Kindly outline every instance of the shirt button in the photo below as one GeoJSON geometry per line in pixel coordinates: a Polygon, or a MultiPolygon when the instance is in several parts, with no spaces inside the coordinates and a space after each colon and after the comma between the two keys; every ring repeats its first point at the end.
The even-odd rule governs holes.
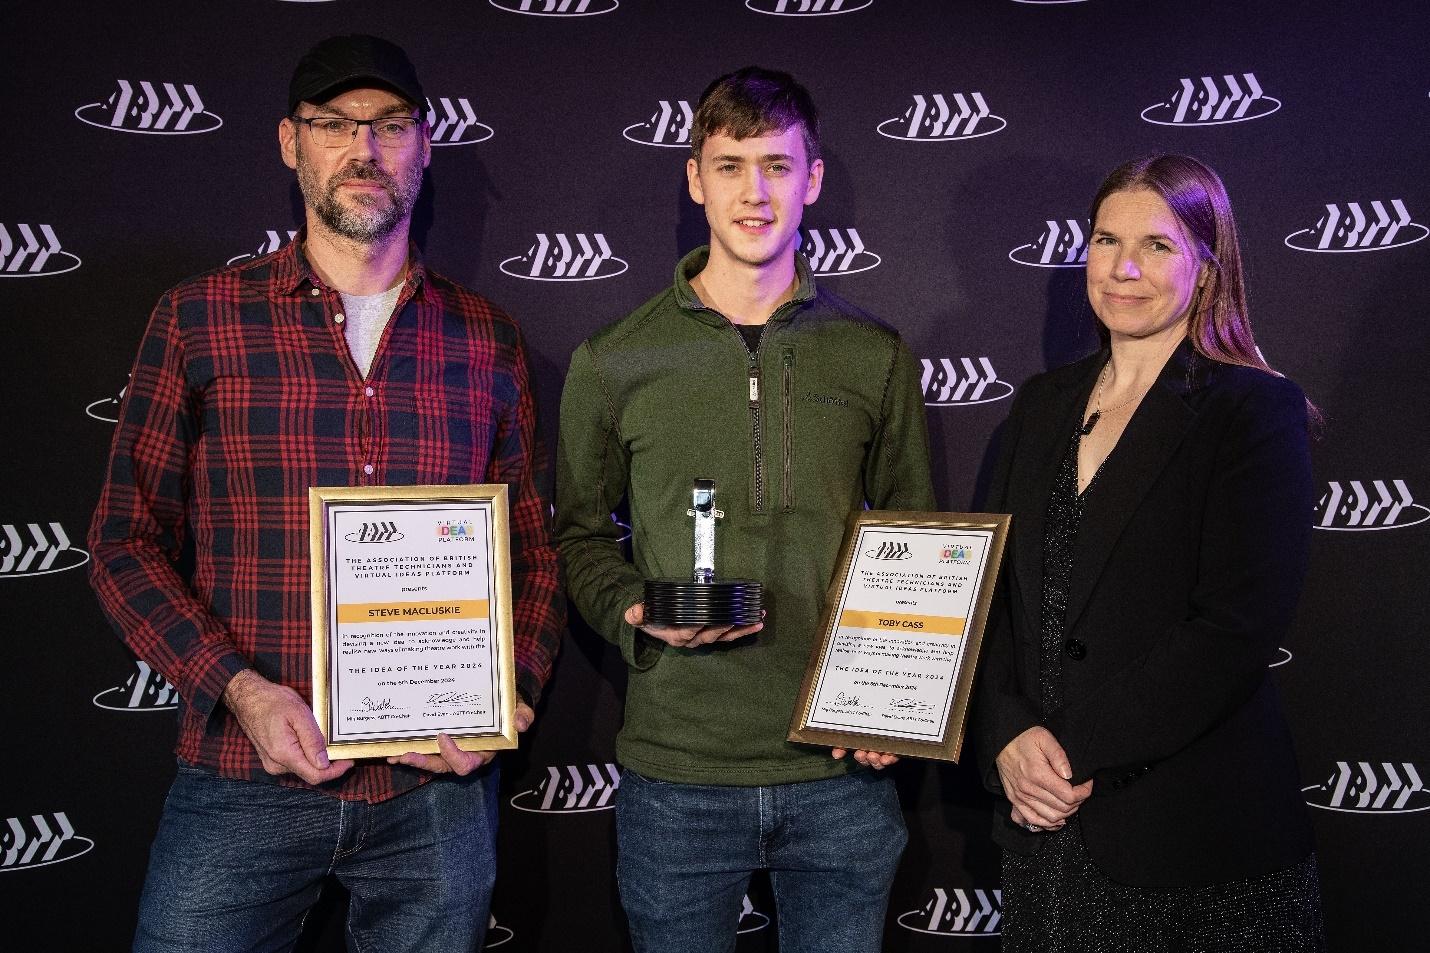
{"type": "Polygon", "coordinates": [[[1066,655],[1074,660],[1082,660],[1086,655],[1087,651],[1085,645],[1077,639],[1070,638],[1066,640],[1064,647],[1066,655]]]}
{"type": "Polygon", "coordinates": [[[334,323],[340,324],[345,321],[345,317],[343,313],[339,313],[334,316],[334,323]]]}
{"type": "Polygon", "coordinates": [[[310,289],[310,295],[314,296],[318,296],[320,293],[320,289],[315,287],[310,289]]]}
{"type": "Polygon", "coordinates": [[[366,464],[363,468],[363,472],[367,475],[371,475],[374,471],[374,466],[371,464],[366,464]]]}
{"type": "Polygon", "coordinates": [[[364,392],[366,397],[372,397],[376,394],[372,387],[366,387],[364,392]]]}

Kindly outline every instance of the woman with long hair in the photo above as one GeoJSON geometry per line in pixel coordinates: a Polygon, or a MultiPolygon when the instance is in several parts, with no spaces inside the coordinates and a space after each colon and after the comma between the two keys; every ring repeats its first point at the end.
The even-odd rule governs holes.
{"type": "Polygon", "coordinates": [[[1011,540],[981,679],[976,724],[985,783],[999,796],[994,838],[1004,847],[1003,887],[1005,951],[1323,950],[1318,877],[1294,753],[1268,667],[1291,623],[1305,574],[1313,498],[1307,434],[1318,414],[1296,385],[1268,367],[1252,337],[1237,232],[1226,190],[1213,170],[1187,156],[1159,155],[1123,164],[1109,175],[1093,199],[1086,289],[1105,347],[1087,360],[1034,377],[1022,388],[1006,427],[986,509],[1014,514],[1011,540]]]}

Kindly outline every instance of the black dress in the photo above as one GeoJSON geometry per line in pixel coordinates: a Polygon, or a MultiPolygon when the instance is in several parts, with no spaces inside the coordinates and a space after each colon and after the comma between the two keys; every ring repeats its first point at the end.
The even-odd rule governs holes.
{"type": "MultiPolygon", "coordinates": [[[[1320,911],[1318,874],[1314,855],[1289,868],[1258,877],[1195,888],[1147,888],[1114,883],[1094,865],[1084,844],[1076,813],[1061,830],[1044,835],[1041,849],[1029,856],[1004,851],[1002,949],[1016,953],[1071,953],[1075,951],[1158,953],[1262,953],[1266,951],[1324,951],[1325,945],[1320,911]]],[[[1077,493],[1078,454],[1082,430],[1074,432],[1059,468],[1047,509],[1041,614],[1040,703],[1044,718],[1063,706],[1061,669],[1066,611],[1074,552],[1087,495],[1096,491],[1097,475],[1082,494],[1077,493]]]]}

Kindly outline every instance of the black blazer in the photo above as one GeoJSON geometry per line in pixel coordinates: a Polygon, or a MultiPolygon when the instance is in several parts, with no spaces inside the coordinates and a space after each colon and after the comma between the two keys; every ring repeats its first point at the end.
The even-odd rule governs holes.
{"type": "Polygon", "coordinates": [[[1313,504],[1304,395],[1294,383],[1261,371],[1207,361],[1183,343],[1146,394],[1087,495],[1070,582],[1062,669],[1064,709],[1041,718],[1038,679],[1045,513],[1056,471],[1108,352],[1030,379],[1011,409],[985,509],[1013,514],[1011,537],[985,651],[974,723],[984,781],[998,796],[994,840],[1015,853],[1033,853],[1046,835],[1027,832],[1010,821],[993,760],[1006,744],[1031,725],[1044,724],[1067,750],[1076,783],[1094,778],[1094,793],[1080,809],[1083,837],[1094,863],[1115,881],[1142,886],[1196,886],[1254,876],[1293,865],[1311,852],[1310,830],[1291,741],[1268,669],[1292,620],[1305,573],[1313,504]]]}

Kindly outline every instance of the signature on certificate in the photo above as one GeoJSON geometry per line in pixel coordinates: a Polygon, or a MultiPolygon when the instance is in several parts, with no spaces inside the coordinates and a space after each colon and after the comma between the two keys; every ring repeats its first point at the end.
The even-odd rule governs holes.
{"type": "Polygon", "coordinates": [[[861,697],[857,695],[847,695],[841,691],[837,693],[833,704],[843,706],[858,707],[861,703],[861,697]]]}
{"type": "Polygon", "coordinates": [[[363,711],[384,711],[401,710],[389,698],[385,698],[376,700],[365,696],[360,701],[360,706],[363,711]]]}
{"type": "Polygon", "coordinates": [[[478,696],[470,693],[450,692],[434,693],[428,696],[426,703],[433,706],[462,705],[477,704],[480,700],[478,696]]]}
{"type": "Polygon", "coordinates": [[[895,698],[890,701],[889,706],[890,710],[905,711],[927,711],[931,710],[933,706],[929,703],[915,698],[895,698]]]}

